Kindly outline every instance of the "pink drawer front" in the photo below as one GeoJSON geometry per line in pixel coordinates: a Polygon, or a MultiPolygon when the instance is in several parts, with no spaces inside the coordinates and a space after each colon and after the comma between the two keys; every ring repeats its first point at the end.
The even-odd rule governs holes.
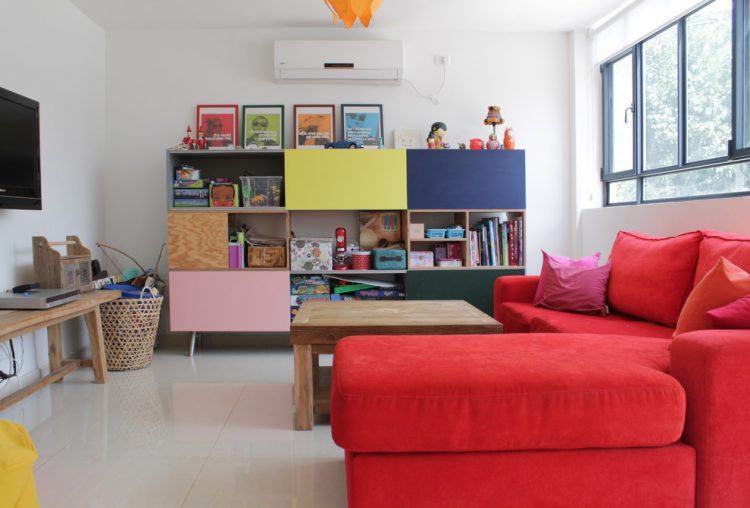
{"type": "Polygon", "coordinates": [[[176,331],[221,332],[288,332],[290,328],[289,309],[290,274],[286,271],[245,272],[241,271],[224,272],[220,271],[174,271],[169,274],[170,318],[170,330],[176,331]]]}

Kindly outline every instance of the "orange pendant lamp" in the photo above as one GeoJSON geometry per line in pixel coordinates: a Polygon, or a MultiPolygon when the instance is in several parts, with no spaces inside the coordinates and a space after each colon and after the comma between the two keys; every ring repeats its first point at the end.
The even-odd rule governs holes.
{"type": "Polygon", "coordinates": [[[363,26],[368,27],[374,14],[381,4],[383,0],[323,0],[332,12],[334,24],[341,20],[346,28],[351,28],[358,18],[363,26]]]}

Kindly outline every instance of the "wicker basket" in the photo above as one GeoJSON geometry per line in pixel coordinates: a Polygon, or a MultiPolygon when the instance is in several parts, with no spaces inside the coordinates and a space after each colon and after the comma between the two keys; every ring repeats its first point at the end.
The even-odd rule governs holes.
{"type": "Polygon", "coordinates": [[[138,299],[134,298],[123,298],[104,304],[100,306],[108,371],[120,371],[141,369],[150,365],[152,361],[155,340],[163,297],[138,299]]]}

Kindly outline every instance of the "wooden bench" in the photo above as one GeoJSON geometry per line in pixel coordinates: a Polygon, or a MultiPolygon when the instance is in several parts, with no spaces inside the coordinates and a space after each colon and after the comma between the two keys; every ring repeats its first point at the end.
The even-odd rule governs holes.
{"type": "Polygon", "coordinates": [[[0,411],[25,398],[51,383],[61,381],[65,376],[78,368],[85,367],[93,368],[96,383],[105,383],[107,378],[107,370],[99,306],[104,303],[115,300],[120,297],[120,291],[93,291],[82,295],[79,300],[46,310],[14,310],[0,311],[0,343],[43,328],[47,328],[50,373],[37,382],[1,399],[0,400],[0,411]],[[85,318],[90,342],[92,359],[64,359],[62,354],[61,333],[61,323],[81,316],[85,318]]]}

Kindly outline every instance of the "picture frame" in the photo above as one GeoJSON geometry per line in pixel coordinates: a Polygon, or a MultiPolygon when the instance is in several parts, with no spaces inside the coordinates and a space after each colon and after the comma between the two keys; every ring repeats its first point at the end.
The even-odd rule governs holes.
{"type": "Polygon", "coordinates": [[[295,148],[300,149],[324,149],[326,144],[335,142],[335,105],[294,105],[294,132],[295,148]]]}
{"type": "Polygon", "coordinates": [[[284,105],[243,105],[242,109],[243,127],[242,134],[242,144],[245,149],[250,150],[280,150],[284,148],[284,105]]]}
{"type": "Polygon", "coordinates": [[[365,149],[378,149],[384,144],[383,109],[382,104],[342,104],[341,107],[343,138],[347,141],[355,141],[361,143],[365,149]]]}
{"type": "Polygon", "coordinates": [[[238,141],[239,123],[239,109],[237,105],[224,105],[209,104],[196,106],[196,136],[202,129],[206,142],[207,149],[226,149],[236,146],[238,141]]]}

